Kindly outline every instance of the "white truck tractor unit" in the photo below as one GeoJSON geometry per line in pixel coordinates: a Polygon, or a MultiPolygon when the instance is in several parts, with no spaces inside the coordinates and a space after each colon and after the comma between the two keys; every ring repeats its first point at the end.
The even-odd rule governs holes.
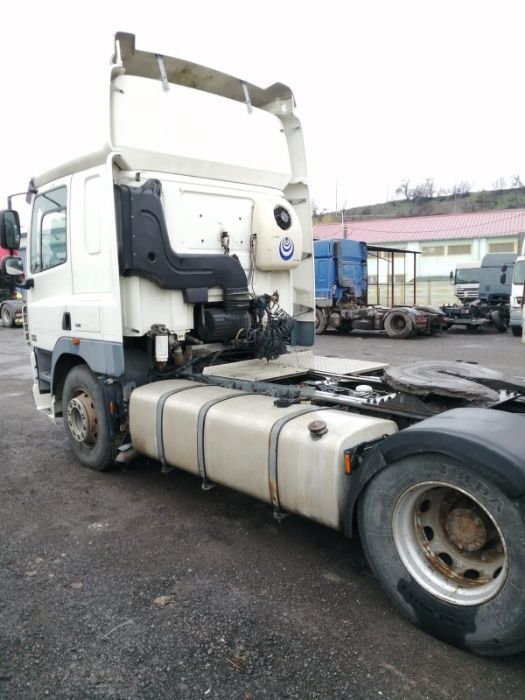
{"type": "MultiPolygon", "coordinates": [[[[189,62],[135,49],[134,35],[118,33],[110,72],[108,140],[102,148],[33,178],[28,192],[32,207],[24,285],[27,290],[27,334],[31,347],[35,406],[53,419],[62,418],[70,447],[80,463],[99,471],[145,456],[158,460],[166,472],[176,467],[195,474],[206,489],[220,483],[271,504],[276,518],[292,512],[361,538],[370,566],[399,610],[421,628],[443,640],[481,655],[505,655],[525,649],[525,464],[521,438],[525,424],[525,386],[493,371],[464,363],[422,362],[398,368],[370,361],[317,357],[309,349],[315,338],[315,300],[310,209],[302,131],[290,89],[279,83],[265,89],[189,62]]],[[[0,234],[19,230],[18,214],[10,208],[0,213],[0,234]]],[[[5,264],[10,275],[21,275],[20,259],[14,255],[5,264]]]]}

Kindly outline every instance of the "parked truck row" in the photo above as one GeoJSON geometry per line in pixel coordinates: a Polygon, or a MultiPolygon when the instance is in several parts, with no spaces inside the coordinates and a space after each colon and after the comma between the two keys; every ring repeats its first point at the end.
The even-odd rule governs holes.
{"type": "MultiPolygon", "coordinates": [[[[221,483],[269,503],[277,519],[291,512],[360,538],[371,567],[398,610],[419,627],[443,640],[482,655],[507,655],[525,648],[525,464],[522,447],[525,385],[494,372],[464,363],[423,362],[395,369],[360,357],[349,360],[316,356],[304,349],[314,343],[316,318],[313,247],[303,134],[291,90],[280,82],[267,88],[182,60],[136,49],[134,35],[118,33],[109,78],[110,107],[106,143],[99,151],[81,155],[33,178],[28,193],[32,203],[25,284],[35,406],[54,420],[62,417],[70,449],[83,465],[101,471],[145,455],[160,462],[165,472],[175,467],[193,473],[206,489],[221,483]]],[[[0,233],[19,232],[19,216],[10,208],[0,213],[0,233]]],[[[11,255],[4,266],[14,278],[23,273],[19,257],[11,255]]],[[[340,321],[360,322],[352,313],[340,321]]],[[[352,283],[354,298],[360,298],[357,284],[352,283]]]]}

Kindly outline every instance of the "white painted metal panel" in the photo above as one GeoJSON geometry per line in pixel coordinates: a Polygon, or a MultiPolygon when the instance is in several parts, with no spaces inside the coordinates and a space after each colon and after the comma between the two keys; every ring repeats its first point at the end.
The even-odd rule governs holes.
{"type": "Polygon", "coordinates": [[[291,180],[291,168],[288,147],[280,119],[274,115],[259,109],[248,110],[245,104],[179,85],[170,85],[169,90],[164,89],[160,80],[122,75],[114,79],[111,93],[112,111],[111,138],[115,149],[131,153],[133,149],[149,153],[153,164],[156,154],[174,159],[169,170],[183,174],[207,176],[219,180],[240,181],[271,185],[282,190],[291,180]],[[243,173],[241,181],[238,176],[241,169],[243,173]]]}

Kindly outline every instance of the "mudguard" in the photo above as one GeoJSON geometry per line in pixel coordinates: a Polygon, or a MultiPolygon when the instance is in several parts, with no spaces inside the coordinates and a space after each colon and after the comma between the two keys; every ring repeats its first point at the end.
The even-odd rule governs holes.
{"type": "Polygon", "coordinates": [[[353,473],[348,497],[344,512],[344,532],[351,537],[353,530],[355,508],[359,496],[372,477],[389,464],[408,456],[426,453],[443,454],[469,466],[483,477],[488,478],[512,499],[519,499],[525,495],[525,452],[523,440],[525,429],[525,416],[487,408],[460,408],[447,411],[422,421],[385,439],[362,452],[357,467],[353,473]]]}

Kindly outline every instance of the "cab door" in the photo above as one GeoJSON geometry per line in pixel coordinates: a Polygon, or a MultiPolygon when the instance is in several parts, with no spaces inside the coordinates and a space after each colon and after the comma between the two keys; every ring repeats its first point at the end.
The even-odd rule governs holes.
{"type": "Polygon", "coordinates": [[[71,334],[70,308],[72,293],[72,283],[69,226],[69,178],[64,178],[40,189],[33,202],[26,273],[30,286],[27,293],[28,309],[28,328],[32,346],[44,351],[52,351],[59,337],[71,334]]]}

